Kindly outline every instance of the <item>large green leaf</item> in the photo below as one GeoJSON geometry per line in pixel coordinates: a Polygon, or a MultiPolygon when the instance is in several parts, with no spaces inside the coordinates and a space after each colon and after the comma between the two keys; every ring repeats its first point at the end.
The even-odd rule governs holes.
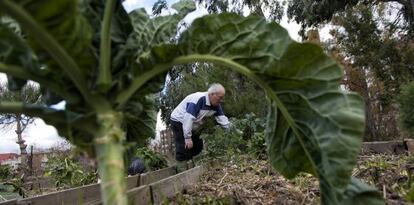
{"type": "Polygon", "coordinates": [[[0,62],[3,62],[0,66],[0,72],[6,73],[8,78],[8,86],[10,90],[15,91],[22,89],[28,79],[41,83],[49,88],[43,88],[43,93],[46,94],[42,96],[46,103],[50,102],[49,94],[59,93],[58,102],[61,101],[63,95],[68,102],[78,102],[79,97],[75,93],[69,94],[64,86],[59,85],[51,79],[44,76],[45,70],[41,69],[40,65],[31,49],[19,33],[17,28],[19,28],[16,22],[8,21],[10,22],[4,24],[0,24],[0,62]]]}
{"type": "MultiPolygon", "coordinates": [[[[129,67],[123,67],[121,71],[115,70],[114,76],[118,79],[115,90],[123,91],[128,86],[132,83],[135,76],[139,76],[146,71],[151,69],[151,67],[146,67],[136,63],[137,58],[146,61],[151,61],[151,56],[147,55],[150,51],[152,45],[161,44],[165,42],[171,42],[177,33],[177,25],[187,14],[195,9],[195,4],[191,1],[184,1],[172,5],[179,13],[169,16],[164,16],[152,18],[146,13],[144,9],[139,9],[134,11],[129,14],[134,30],[129,37],[124,47],[117,49],[119,53],[129,58],[129,61],[124,60],[123,63],[128,62],[129,67]]],[[[131,99],[124,103],[121,107],[125,113],[124,118],[124,127],[127,133],[127,142],[139,143],[143,142],[150,137],[154,136],[155,132],[156,113],[157,113],[153,100],[148,99],[148,94],[158,92],[162,87],[164,79],[164,75],[159,75],[157,79],[153,79],[139,90],[135,90],[131,99]]],[[[114,65],[117,66],[119,60],[124,56],[118,55],[114,65]]]]}
{"type": "MultiPolygon", "coordinates": [[[[47,69],[41,69],[41,64],[40,66],[37,58],[21,34],[20,27],[13,19],[2,17],[0,20],[0,62],[2,62],[0,66],[0,72],[7,73],[9,89],[16,91],[21,89],[28,79],[41,83],[49,88],[44,87],[43,89],[45,93],[60,93],[59,102],[63,96],[69,102],[79,102],[79,97],[74,93],[68,93],[68,89],[64,86],[61,86],[52,79],[45,77],[45,73],[48,73],[47,69]]],[[[47,104],[48,100],[44,95],[47,104]]]]}
{"type": "Polygon", "coordinates": [[[143,8],[132,11],[129,15],[130,15],[131,21],[134,28],[134,32],[130,43],[132,43],[131,48],[137,49],[135,51],[139,56],[149,51],[152,46],[162,43],[168,42],[172,40],[176,36],[177,32],[177,26],[180,21],[189,13],[195,10],[195,3],[190,0],[184,0],[171,6],[179,12],[173,15],[167,16],[161,16],[153,18],[150,17],[143,8]]]}
{"type": "MultiPolygon", "coordinates": [[[[10,15],[20,23],[25,36],[27,37],[27,41],[38,59],[43,64],[41,73],[44,78],[60,82],[64,82],[66,91],[75,94],[80,90],[85,96],[87,84],[84,81],[86,77],[94,73],[96,62],[96,58],[91,47],[91,30],[89,24],[78,10],[78,2],[66,0],[62,1],[49,1],[45,0],[41,1],[24,0],[14,1],[15,2],[5,1],[1,3],[7,6],[8,10],[3,10],[2,12],[10,15]],[[49,44],[52,41],[57,42],[54,46],[53,51],[49,45],[45,47],[46,42],[41,41],[41,39],[47,39],[49,44]],[[33,28],[37,28],[36,32],[29,29],[29,25],[33,28]],[[49,34],[49,36],[42,35],[41,32],[49,34]],[[76,58],[76,63],[72,60],[76,58]]],[[[28,69],[26,66],[21,68],[28,69]]],[[[73,103],[72,100],[67,103],[73,103]]]]}
{"type": "MultiPolygon", "coordinates": [[[[46,107],[0,103],[0,113],[10,112],[23,113],[30,116],[41,117],[47,123],[56,127],[59,135],[66,138],[72,143],[79,147],[92,150],[94,137],[99,126],[96,122],[96,114],[88,105],[84,105],[81,97],[79,91],[85,91],[87,86],[93,89],[96,63],[96,58],[92,48],[91,34],[88,21],[78,12],[78,1],[6,1],[0,1],[0,15],[8,14],[22,25],[25,39],[6,30],[0,30],[1,53],[0,66],[0,72],[4,72],[11,76],[27,80],[33,80],[40,83],[42,91],[42,96],[47,104],[67,100],[66,110],[55,110],[46,107]],[[27,62],[33,59],[39,60],[42,64],[42,68],[30,66],[27,62]],[[58,56],[46,45],[53,45],[53,51],[58,51],[58,56]],[[46,44],[38,39],[48,39],[46,44]],[[83,80],[90,80],[87,85],[83,80]],[[28,28],[35,28],[35,32],[28,28]]],[[[90,89],[82,93],[83,97],[90,96],[90,89]]],[[[100,104],[106,104],[105,100],[97,100],[100,104]]]]}
{"type": "MultiPolygon", "coordinates": [[[[131,56],[131,54],[127,52],[128,43],[126,43],[133,29],[130,18],[124,9],[120,1],[117,1],[115,7],[114,13],[112,18],[110,31],[111,35],[111,62],[112,66],[111,69],[114,74],[118,73],[121,70],[129,67],[128,60],[131,56]]],[[[85,0],[81,2],[82,14],[86,17],[90,24],[92,28],[93,38],[93,44],[97,49],[100,42],[100,32],[101,32],[105,6],[105,1],[85,0]]]]}
{"type": "Polygon", "coordinates": [[[155,100],[153,95],[141,97],[145,95],[135,95],[127,104],[124,110],[124,126],[126,133],[127,142],[140,145],[145,145],[149,138],[155,137],[155,129],[157,113],[157,110],[155,106],[155,100]]]}
{"type": "MultiPolygon", "coordinates": [[[[12,64],[23,67],[31,71],[39,68],[38,64],[33,58],[33,54],[29,48],[21,38],[16,34],[6,25],[0,24],[0,62],[4,62],[6,64],[12,64]]],[[[15,91],[21,89],[26,83],[26,79],[18,78],[8,75],[9,84],[9,89],[15,91]]]]}
{"type": "Polygon", "coordinates": [[[345,191],[344,197],[343,201],[341,201],[340,205],[368,205],[366,204],[373,205],[380,205],[384,204],[384,202],[381,195],[375,188],[368,186],[364,183],[357,179],[352,177],[351,179],[351,183],[350,183],[345,191]]]}
{"type": "MultiPolygon", "coordinates": [[[[120,73],[118,74],[120,78],[119,83],[123,83],[117,89],[122,90],[131,83],[135,83],[131,80],[135,78],[133,77],[139,76],[146,71],[151,68],[140,66],[135,63],[138,59],[142,59],[145,61],[151,61],[150,56],[148,54],[153,46],[167,42],[173,42],[176,35],[177,35],[178,23],[190,12],[195,11],[195,3],[191,0],[187,0],[174,3],[172,7],[177,10],[178,13],[170,16],[162,16],[151,18],[144,9],[138,9],[133,11],[129,14],[130,16],[134,31],[129,37],[125,46],[125,51],[121,51],[130,57],[130,65],[129,69],[125,69],[120,73]]],[[[149,84],[148,82],[144,88],[140,90],[147,92],[143,95],[153,93],[160,90],[164,80],[164,76],[159,76],[159,78],[152,80],[149,84]]]]}
{"type": "MultiPolygon", "coordinates": [[[[90,48],[92,35],[91,28],[89,24],[79,11],[79,4],[77,1],[69,0],[63,0],[59,1],[47,0],[38,1],[34,0],[19,0],[18,2],[36,21],[39,24],[46,29],[69,54],[78,63],[80,68],[84,69],[84,74],[88,73],[95,68],[96,62],[95,56],[90,48]]],[[[49,53],[45,51],[40,44],[32,40],[30,31],[26,31],[30,41],[31,45],[39,56],[39,58],[44,58],[49,61],[47,64],[51,69],[55,69],[59,67],[50,57],[49,53]]],[[[56,75],[62,71],[56,70],[51,70],[56,75]]]]}
{"type": "Polygon", "coordinates": [[[340,85],[342,70],[336,62],[324,54],[321,48],[316,45],[307,43],[298,43],[291,40],[286,30],[276,23],[269,23],[258,17],[242,17],[232,14],[209,15],[195,20],[189,29],[183,33],[178,45],[165,45],[155,46],[148,55],[150,60],[140,59],[139,63],[144,67],[155,67],[154,74],[161,73],[174,63],[210,62],[229,67],[246,75],[255,81],[265,90],[270,102],[267,131],[268,152],[273,166],[284,175],[289,178],[295,177],[299,172],[307,172],[319,177],[320,183],[322,204],[338,204],[348,198],[358,201],[360,196],[377,198],[377,195],[363,195],[359,193],[372,192],[372,189],[359,185],[359,192],[345,192],[351,181],[351,175],[361,144],[364,127],[364,112],[362,99],[357,95],[341,90],[340,85]]]}

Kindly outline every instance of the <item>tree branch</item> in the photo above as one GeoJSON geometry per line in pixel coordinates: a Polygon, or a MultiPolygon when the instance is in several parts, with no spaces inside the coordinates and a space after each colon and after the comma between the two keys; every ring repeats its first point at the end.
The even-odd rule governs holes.
{"type": "Polygon", "coordinates": [[[36,105],[25,104],[20,102],[0,102],[0,113],[7,113],[24,114],[28,116],[34,117],[38,117],[43,119],[50,124],[56,126],[74,127],[89,133],[93,132],[97,129],[97,125],[95,121],[90,119],[90,117],[85,116],[81,114],[71,112],[63,110],[58,110],[50,108],[44,106],[36,105]]]}
{"type": "Polygon", "coordinates": [[[40,84],[45,86],[52,90],[57,94],[64,98],[69,102],[71,103],[75,103],[80,101],[80,96],[68,92],[63,88],[60,85],[60,84],[49,78],[48,79],[32,74],[29,72],[18,66],[6,65],[2,63],[0,63],[0,72],[10,75],[14,77],[25,79],[29,79],[39,83],[40,84]]]}
{"type": "Polygon", "coordinates": [[[21,121],[21,131],[23,132],[28,126],[28,125],[33,123],[34,121],[34,117],[31,117],[23,115],[21,121]]]}

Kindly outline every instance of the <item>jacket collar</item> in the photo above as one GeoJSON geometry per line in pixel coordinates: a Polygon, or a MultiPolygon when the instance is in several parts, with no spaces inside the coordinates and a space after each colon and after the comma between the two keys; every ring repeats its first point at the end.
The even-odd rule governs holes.
{"type": "Polygon", "coordinates": [[[211,106],[209,98],[209,95],[207,91],[205,96],[206,98],[206,104],[207,106],[211,106]]]}

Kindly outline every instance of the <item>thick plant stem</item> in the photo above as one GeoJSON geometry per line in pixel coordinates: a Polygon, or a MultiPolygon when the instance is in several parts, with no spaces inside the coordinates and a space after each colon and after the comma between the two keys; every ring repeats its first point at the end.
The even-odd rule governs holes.
{"type": "Polygon", "coordinates": [[[101,36],[100,49],[101,54],[100,57],[100,64],[98,80],[97,84],[99,89],[106,92],[111,86],[111,68],[110,70],[111,62],[111,43],[110,32],[111,22],[116,2],[115,0],[108,0],[106,1],[104,17],[102,24],[101,36]]]}
{"type": "Polygon", "coordinates": [[[123,143],[125,139],[125,134],[121,127],[122,119],[121,114],[114,112],[107,112],[98,115],[99,124],[101,125],[100,129],[95,137],[95,149],[97,156],[99,173],[101,180],[101,186],[102,200],[104,205],[126,205],[127,203],[126,187],[124,179],[123,147],[123,143]]]}

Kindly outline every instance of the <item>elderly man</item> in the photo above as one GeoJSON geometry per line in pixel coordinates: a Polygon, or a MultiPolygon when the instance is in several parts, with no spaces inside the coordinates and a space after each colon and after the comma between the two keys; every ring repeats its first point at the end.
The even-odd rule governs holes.
{"type": "Polygon", "coordinates": [[[177,170],[181,171],[185,169],[187,165],[187,161],[192,160],[192,158],[200,153],[203,148],[203,142],[200,138],[200,133],[192,132],[197,130],[203,122],[204,117],[214,116],[218,124],[227,129],[230,127],[230,123],[228,119],[224,114],[220,103],[224,100],[225,90],[221,84],[212,84],[209,88],[207,92],[198,92],[188,95],[173,111],[170,118],[173,132],[175,139],[176,150],[177,170]]]}

